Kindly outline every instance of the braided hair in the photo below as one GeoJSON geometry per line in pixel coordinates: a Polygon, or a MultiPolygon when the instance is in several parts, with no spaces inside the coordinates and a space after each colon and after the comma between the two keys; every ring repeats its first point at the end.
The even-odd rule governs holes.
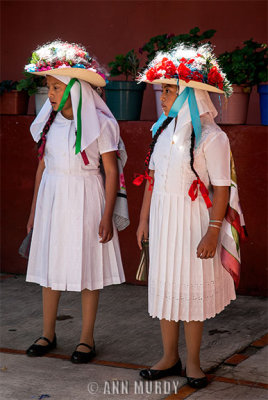
{"type": "Polygon", "coordinates": [[[194,151],[195,139],[195,135],[194,130],[193,128],[191,134],[191,138],[190,155],[190,165],[191,169],[194,173],[197,179],[199,179],[199,176],[194,167],[194,151]]]}
{"type": "MultiPolygon", "coordinates": [[[[154,136],[152,141],[149,147],[149,150],[145,159],[145,165],[148,170],[151,156],[154,150],[155,145],[160,135],[165,129],[173,119],[172,117],[168,117],[159,128],[154,136]]],[[[194,173],[197,179],[199,179],[199,175],[198,174],[194,167],[194,156],[195,136],[194,129],[192,129],[191,135],[190,156],[190,165],[191,169],[194,173]]]]}
{"type": "Polygon", "coordinates": [[[45,147],[46,141],[46,135],[48,132],[51,126],[54,121],[57,114],[57,111],[52,110],[48,119],[42,131],[40,139],[37,144],[38,152],[38,156],[39,160],[41,160],[44,154],[45,147]]]}
{"type": "Polygon", "coordinates": [[[155,145],[160,135],[165,129],[173,119],[172,117],[167,117],[167,118],[158,129],[152,140],[151,144],[150,144],[148,152],[145,159],[145,167],[148,169],[150,161],[151,156],[154,150],[155,145]]]}

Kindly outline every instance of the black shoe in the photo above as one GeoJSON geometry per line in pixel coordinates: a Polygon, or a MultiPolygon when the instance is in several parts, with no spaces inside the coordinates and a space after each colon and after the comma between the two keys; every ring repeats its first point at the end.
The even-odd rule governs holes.
{"type": "Polygon", "coordinates": [[[76,349],[81,345],[85,346],[89,348],[90,352],[83,352],[75,350],[72,355],[71,358],[71,362],[76,363],[87,363],[93,358],[96,356],[95,344],[94,342],[93,347],[85,343],[79,343],[76,347],[76,349]]]}
{"type": "Polygon", "coordinates": [[[177,363],[173,366],[167,369],[163,370],[145,369],[140,371],[140,375],[143,379],[150,380],[155,380],[160,379],[164,377],[173,376],[177,375],[178,377],[181,373],[182,365],[180,358],[177,363]]]}
{"type": "Polygon", "coordinates": [[[35,357],[39,357],[44,355],[55,348],[56,348],[57,342],[56,338],[56,334],[55,333],[52,343],[50,340],[43,336],[39,337],[26,351],[26,353],[28,356],[35,357]],[[37,341],[41,339],[44,340],[49,344],[45,345],[42,345],[36,344],[37,341]]]}
{"type": "Polygon", "coordinates": [[[188,385],[192,387],[192,388],[199,389],[206,387],[208,384],[209,383],[207,378],[206,376],[201,378],[194,378],[186,376],[188,385]]]}

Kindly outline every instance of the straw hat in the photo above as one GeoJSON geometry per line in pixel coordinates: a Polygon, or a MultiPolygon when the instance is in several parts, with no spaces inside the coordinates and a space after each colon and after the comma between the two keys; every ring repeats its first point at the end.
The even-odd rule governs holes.
{"type": "Polygon", "coordinates": [[[204,90],[219,93],[224,93],[228,98],[232,93],[232,88],[223,71],[221,70],[209,44],[202,45],[197,48],[187,46],[183,44],[179,44],[168,52],[158,52],[155,57],[148,66],[138,78],[138,82],[144,82],[154,84],[166,84],[186,86],[192,88],[204,90]]]}
{"type": "Polygon", "coordinates": [[[37,48],[33,53],[29,64],[24,67],[25,71],[32,74],[42,76],[51,75],[49,76],[57,75],[66,76],[83,80],[97,87],[102,87],[106,85],[105,72],[96,60],[91,57],[83,46],[77,44],[65,42],[57,40],[37,48]]]}

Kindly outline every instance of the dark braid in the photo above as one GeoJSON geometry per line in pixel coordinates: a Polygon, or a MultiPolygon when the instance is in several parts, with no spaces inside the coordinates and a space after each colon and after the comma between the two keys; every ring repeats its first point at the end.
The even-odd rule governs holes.
{"type": "Polygon", "coordinates": [[[39,159],[41,159],[44,153],[45,146],[46,140],[46,135],[48,132],[51,126],[54,121],[57,114],[57,111],[52,110],[48,119],[48,120],[45,125],[41,134],[40,140],[38,141],[37,146],[39,155],[39,159]],[[42,148],[40,147],[43,146],[42,148]]]}
{"type": "Polygon", "coordinates": [[[190,165],[192,170],[196,176],[198,179],[199,177],[199,176],[194,167],[194,152],[195,138],[194,129],[193,129],[191,134],[191,138],[190,155],[190,165]]]}
{"type": "Polygon", "coordinates": [[[41,145],[42,143],[42,137],[46,135],[55,119],[56,115],[57,115],[57,111],[52,110],[48,119],[48,120],[45,125],[41,134],[41,137],[37,144],[38,150],[41,145]]]}
{"type": "Polygon", "coordinates": [[[149,147],[149,150],[145,159],[145,165],[148,169],[151,156],[154,150],[155,145],[160,135],[165,129],[173,119],[172,117],[167,117],[167,118],[163,123],[158,129],[152,140],[152,141],[149,147]]]}

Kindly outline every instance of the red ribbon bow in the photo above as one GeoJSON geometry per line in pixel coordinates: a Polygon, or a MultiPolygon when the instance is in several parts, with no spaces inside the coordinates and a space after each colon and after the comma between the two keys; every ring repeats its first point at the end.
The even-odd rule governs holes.
{"type": "Polygon", "coordinates": [[[199,179],[201,178],[197,178],[197,179],[193,181],[191,186],[188,192],[189,196],[190,196],[192,201],[193,201],[197,198],[198,192],[198,186],[199,184],[199,189],[206,204],[207,208],[210,208],[212,205],[211,201],[209,197],[209,193],[203,182],[199,179]]]}
{"type": "Polygon", "coordinates": [[[154,180],[153,177],[151,177],[145,170],[145,174],[143,176],[142,174],[138,175],[136,173],[136,177],[133,181],[133,184],[137,185],[135,186],[140,186],[143,182],[144,180],[148,180],[149,184],[149,191],[153,191],[152,190],[154,184],[154,180]]]}

